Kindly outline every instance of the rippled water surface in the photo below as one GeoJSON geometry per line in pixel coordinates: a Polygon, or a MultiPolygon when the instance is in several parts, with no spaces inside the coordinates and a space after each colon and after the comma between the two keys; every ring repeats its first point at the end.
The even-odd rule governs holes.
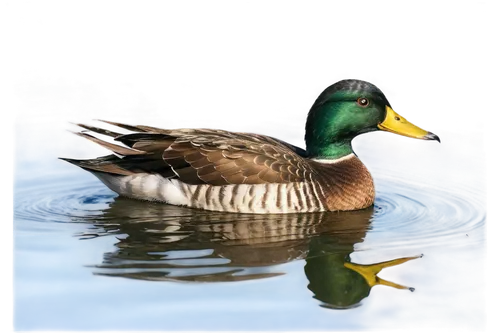
{"type": "MultiPolygon", "coordinates": [[[[374,207],[362,211],[309,214],[272,215],[247,215],[212,213],[122,198],[109,190],[90,174],[60,161],[49,162],[50,168],[33,175],[31,166],[18,162],[15,189],[15,329],[118,330],[306,330],[399,329],[436,327],[481,329],[484,325],[483,280],[484,227],[486,219],[480,160],[471,160],[448,148],[433,152],[412,142],[408,151],[395,153],[385,148],[385,156],[362,148],[355,150],[372,172],[377,186],[377,197],[374,207]]],[[[450,137],[451,142],[461,143],[460,137],[450,137]]]]}

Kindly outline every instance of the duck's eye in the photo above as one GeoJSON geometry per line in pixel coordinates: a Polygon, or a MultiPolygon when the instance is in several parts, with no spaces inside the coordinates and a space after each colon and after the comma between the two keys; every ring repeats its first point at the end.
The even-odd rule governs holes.
{"type": "Polygon", "coordinates": [[[357,104],[363,107],[367,107],[369,104],[369,100],[367,98],[361,97],[357,99],[357,104]]]}

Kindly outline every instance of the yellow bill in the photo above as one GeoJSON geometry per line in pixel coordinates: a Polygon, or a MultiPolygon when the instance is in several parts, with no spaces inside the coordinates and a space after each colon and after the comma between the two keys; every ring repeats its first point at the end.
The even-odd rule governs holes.
{"type": "Polygon", "coordinates": [[[411,256],[398,258],[372,264],[358,264],[349,262],[344,263],[344,266],[360,274],[366,281],[370,287],[386,287],[394,289],[403,290],[408,290],[413,291],[415,289],[404,284],[392,281],[385,279],[378,274],[384,270],[392,267],[396,267],[404,264],[408,262],[413,260],[422,258],[421,254],[411,256]]]}
{"type": "Polygon", "coordinates": [[[408,121],[403,117],[399,115],[390,107],[386,105],[386,116],[383,122],[379,123],[378,126],[379,129],[401,135],[414,138],[426,140],[437,140],[439,143],[440,141],[439,137],[433,133],[422,129],[414,125],[408,121]]]}

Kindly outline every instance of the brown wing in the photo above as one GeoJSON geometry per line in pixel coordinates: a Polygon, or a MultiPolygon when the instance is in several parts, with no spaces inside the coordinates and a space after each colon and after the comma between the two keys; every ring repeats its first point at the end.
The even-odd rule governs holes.
{"type": "MultiPolygon", "coordinates": [[[[205,129],[189,129],[167,130],[146,126],[133,126],[108,122],[109,123],[138,133],[122,135],[118,133],[84,125],[79,126],[95,132],[113,137],[130,148],[117,149],[117,145],[110,144],[96,138],[90,139],[125,157],[113,162],[122,169],[131,170],[135,172],[150,172],[159,173],[167,177],[175,177],[188,184],[210,184],[214,185],[237,184],[253,184],[299,182],[311,179],[313,171],[303,157],[296,153],[305,154],[300,148],[270,137],[254,134],[205,129]]],[[[91,135],[85,134],[87,138],[91,135]]]]}
{"type": "Polygon", "coordinates": [[[217,135],[185,136],[177,138],[163,153],[163,158],[172,168],[181,180],[187,183],[198,183],[198,180],[214,185],[235,184],[252,184],[275,183],[298,182],[306,180],[310,180],[312,171],[302,157],[298,155],[290,149],[282,145],[271,144],[261,138],[248,138],[249,134],[232,133],[233,138],[221,137],[217,135]]]}

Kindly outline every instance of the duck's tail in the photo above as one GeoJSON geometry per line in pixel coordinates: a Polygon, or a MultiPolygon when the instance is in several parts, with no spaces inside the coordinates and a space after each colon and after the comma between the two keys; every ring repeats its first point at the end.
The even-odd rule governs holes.
{"type": "Polygon", "coordinates": [[[132,155],[142,155],[147,154],[147,152],[137,149],[132,148],[125,143],[130,140],[130,134],[149,134],[147,127],[140,125],[132,125],[118,122],[95,118],[91,118],[90,122],[86,122],[69,120],[66,121],[66,131],[81,137],[90,143],[115,156],[121,158],[132,155]]]}
{"type": "MultiPolygon", "coordinates": [[[[60,157],[60,159],[80,167],[85,170],[95,173],[97,172],[101,173],[125,176],[135,174],[138,172],[144,172],[144,170],[135,170],[134,166],[138,161],[140,165],[148,166],[151,165],[152,159],[151,152],[140,150],[106,141],[89,134],[91,132],[107,136],[112,138],[116,141],[123,143],[120,138],[130,134],[124,134],[101,128],[78,123],[74,124],[84,129],[83,131],[72,133],[98,144],[114,153],[115,154],[100,157],[93,159],[82,160],[78,159],[64,158],[60,157]]],[[[107,121],[101,120],[103,122],[125,129],[129,131],[143,133],[147,132],[155,136],[155,130],[160,130],[153,127],[145,126],[135,126],[107,121]]]]}

